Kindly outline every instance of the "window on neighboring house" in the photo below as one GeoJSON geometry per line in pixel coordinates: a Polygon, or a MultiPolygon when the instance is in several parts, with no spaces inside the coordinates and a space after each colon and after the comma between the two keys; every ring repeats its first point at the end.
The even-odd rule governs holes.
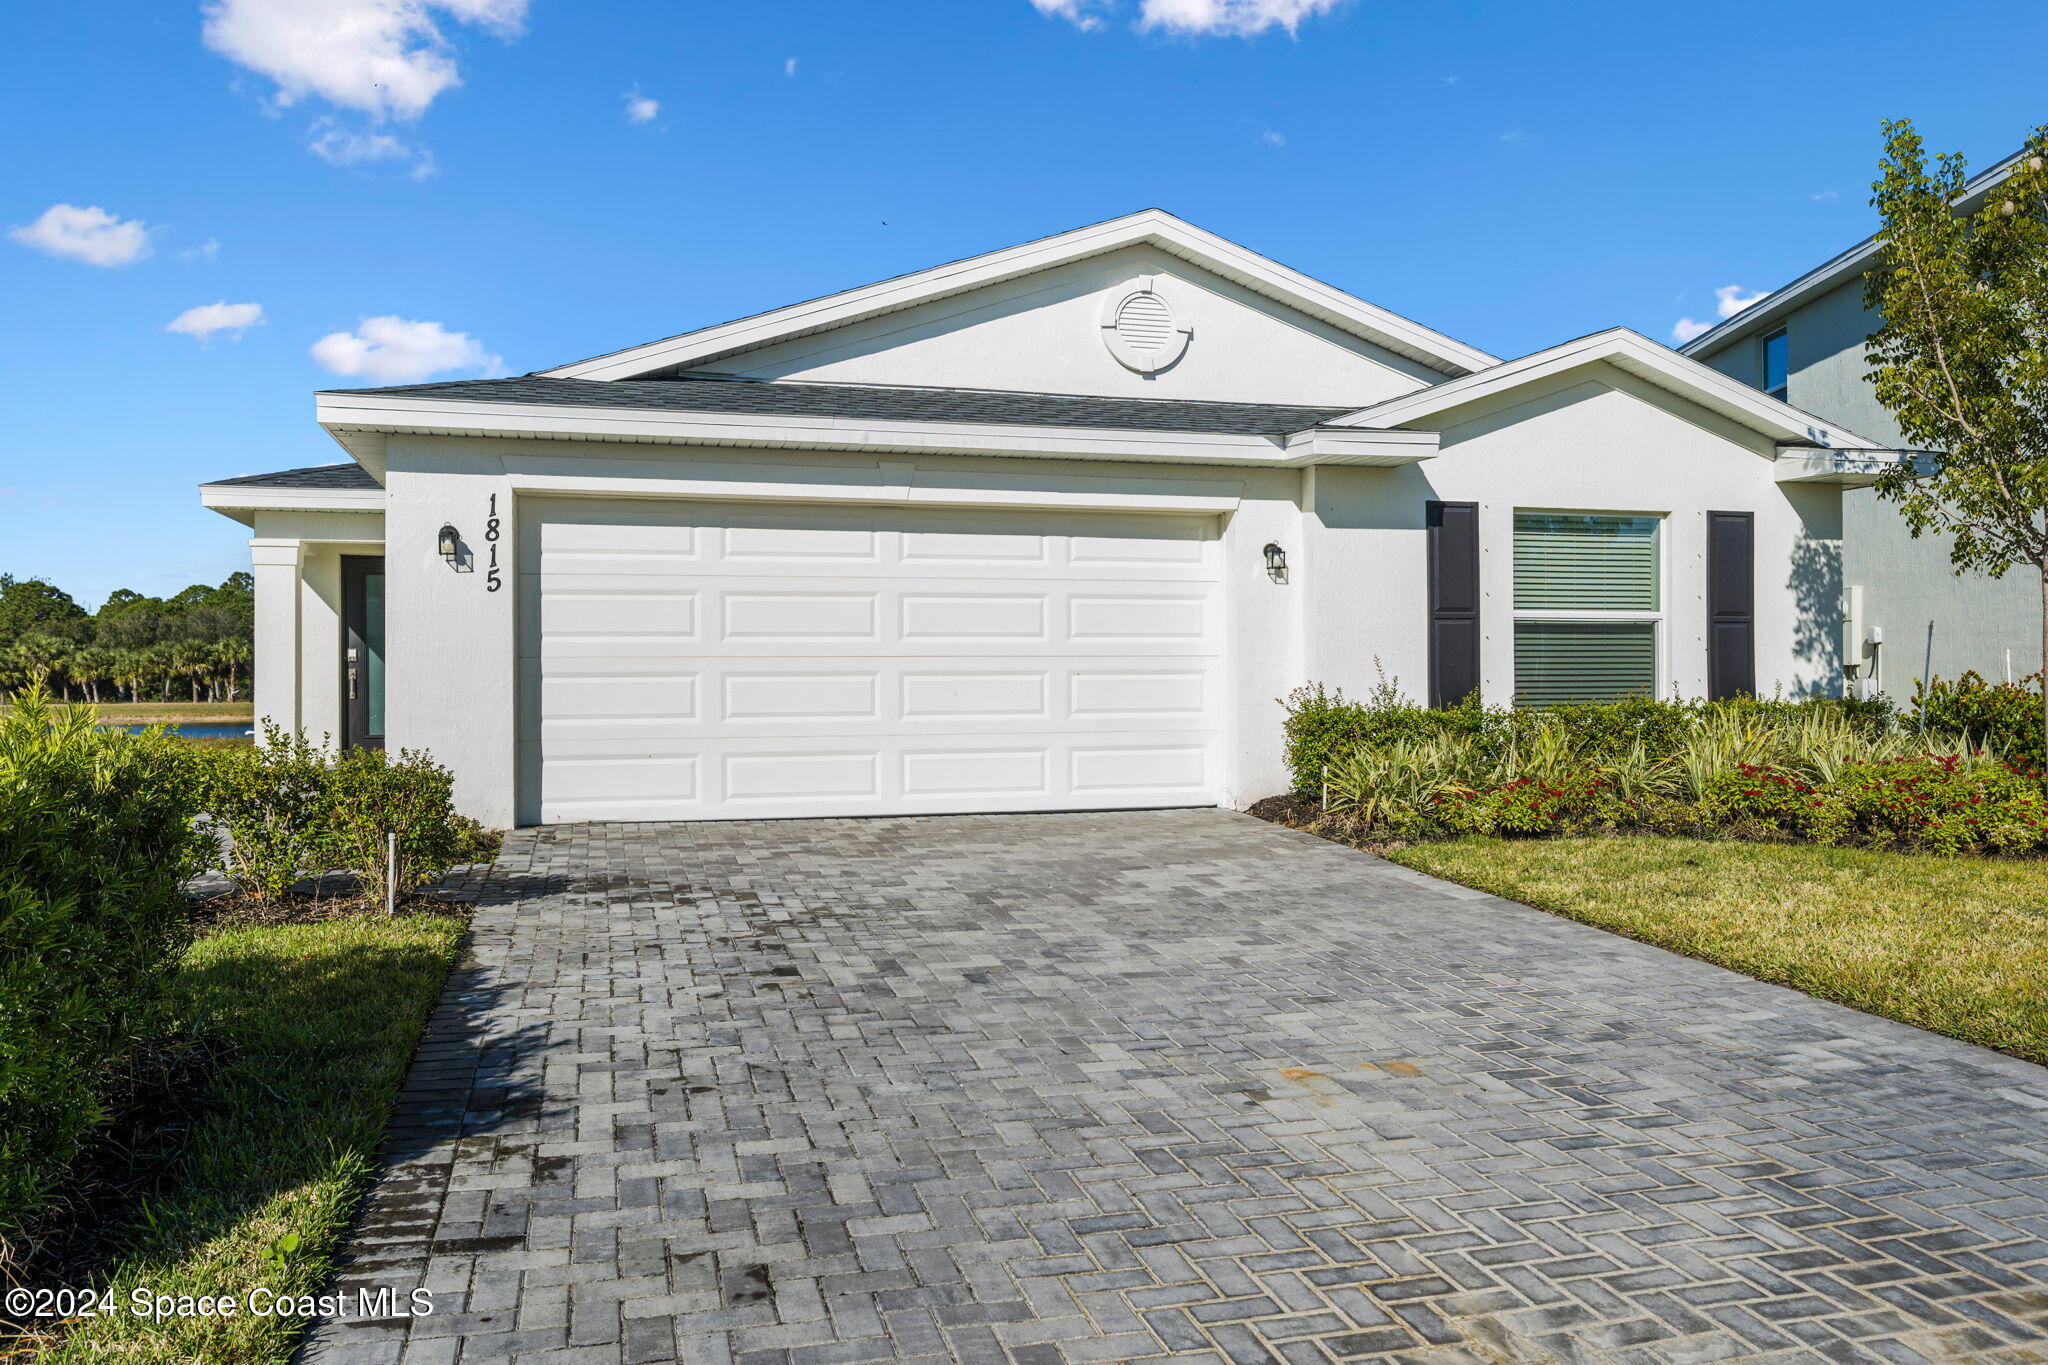
{"type": "Polygon", "coordinates": [[[1786,400],[1788,391],[1788,344],[1787,331],[1781,328],[1764,336],[1761,341],[1762,363],[1762,387],[1773,399],[1786,400]]]}
{"type": "Polygon", "coordinates": [[[1514,662],[1516,703],[1536,707],[1655,694],[1658,683],[1658,654],[1662,617],[1659,516],[1517,511],[1514,521],[1514,662]]]}

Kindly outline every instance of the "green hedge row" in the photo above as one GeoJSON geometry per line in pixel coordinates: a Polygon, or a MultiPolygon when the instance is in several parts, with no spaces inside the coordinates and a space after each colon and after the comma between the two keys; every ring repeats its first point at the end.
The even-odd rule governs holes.
{"type": "Polygon", "coordinates": [[[182,880],[196,867],[198,791],[188,746],[160,734],[129,735],[96,731],[84,710],[58,717],[37,693],[0,712],[0,1266],[17,1260],[21,1240],[89,1134],[106,1120],[108,1103],[135,1048],[169,1030],[166,988],[189,936],[182,880]]]}
{"type": "Polygon", "coordinates": [[[1566,705],[1537,710],[1481,705],[1475,697],[1456,707],[1432,709],[1406,702],[1390,684],[1382,684],[1362,703],[1318,685],[1301,688],[1284,699],[1286,759],[1297,795],[1318,796],[1328,767],[1352,751],[1400,742],[1446,737],[1470,740],[1492,756],[1503,755],[1545,726],[1561,726],[1577,751],[1594,760],[1621,755],[1639,745],[1653,757],[1677,753],[1704,719],[1723,716],[1788,721],[1818,711],[1841,716],[1855,726],[1879,733],[1894,722],[1888,703],[1813,698],[1797,700],[1746,698],[1717,702],[1633,698],[1610,703],[1566,705]]]}
{"type": "Polygon", "coordinates": [[[109,1106],[139,1048],[177,1032],[166,989],[190,940],[187,877],[222,858],[238,892],[259,900],[276,900],[308,872],[347,870],[374,896],[386,885],[393,833],[401,892],[437,878],[457,862],[488,854],[489,837],[451,808],[452,776],[422,753],[349,750],[336,758],[271,726],[260,749],[197,748],[157,730],[138,735],[96,730],[87,707],[56,714],[39,692],[0,710],[0,1272],[16,1263],[84,1142],[107,1121],[109,1106]]]}

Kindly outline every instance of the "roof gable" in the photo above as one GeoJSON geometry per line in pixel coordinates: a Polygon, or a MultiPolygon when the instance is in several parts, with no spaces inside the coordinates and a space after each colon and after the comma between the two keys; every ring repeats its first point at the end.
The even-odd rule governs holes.
{"type": "Polygon", "coordinates": [[[1463,375],[1496,362],[1492,356],[1277,263],[1155,208],[1139,213],[542,372],[550,377],[608,380],[649,377],[712,364],[728,357],[872,319],[1134,246],[1154,248],[1352,336],[1446,376],[1463,375]]]}
{"type": "Polygon", "coordinates": [[[1375,405],[1335,420],[1331,425],[1342,427],[1441,427],[1451,414],[1526,387],[1604,362],[1785,445],[1823,447],[1840,450],[1877,449],[1879,445],[1839,426],[1767,395],[1626,328],[1615,328],[1562,344],[1461,378],[1375,405]]]}

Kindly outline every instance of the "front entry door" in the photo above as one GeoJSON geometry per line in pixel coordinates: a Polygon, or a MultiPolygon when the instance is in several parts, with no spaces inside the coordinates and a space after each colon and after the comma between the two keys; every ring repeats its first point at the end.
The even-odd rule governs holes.
{"type": "Polygon", "coordinates": [[[344,623],[342,669],[345,746],[383,748],[385,725],[385,635],[384,562],[382,556],[342,556],[344,623]]]}

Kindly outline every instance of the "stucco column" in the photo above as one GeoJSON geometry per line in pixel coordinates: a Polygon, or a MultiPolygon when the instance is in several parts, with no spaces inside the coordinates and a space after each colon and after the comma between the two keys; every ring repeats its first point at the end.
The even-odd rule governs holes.
{"type": "Polygon", "coordinates": [[[467,444],[423,446],[394,439],[389,448],[386,542],[386,747],[424,749],[453,772],[456,809],[496,829],[515,822],[517,635],[514,606],[519,578],[515,500],[496,451],[467,444]],[[455,527],[462,548],[453,563],[438,554],[439,530],[445,524],[455,527]]]}
{"type": "Polygon", "coordinates": [[[255,629],[253,700],[259,738],[266,721],[289,731],[298,729],[301,722],[299,699],[300,616],[299,603],[303,543],[296,539],[251,539],[255,629]]]}

